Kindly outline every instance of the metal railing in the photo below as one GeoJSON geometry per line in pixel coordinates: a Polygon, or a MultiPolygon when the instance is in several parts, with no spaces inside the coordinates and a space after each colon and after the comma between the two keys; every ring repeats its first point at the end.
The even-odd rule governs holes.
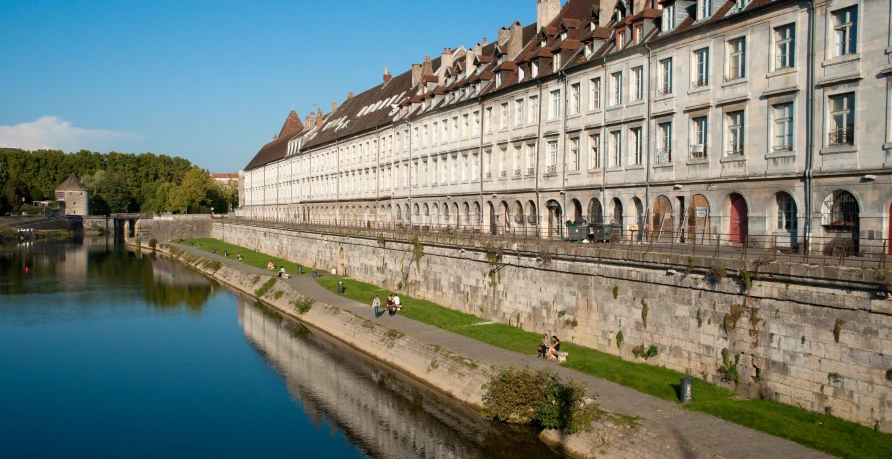
{"type": "Polygon", "coordinates": [[[536,170],[532,167],[531,167],[527,169],[527,175],[530,176],[534,175],[535,171],[536,170]]]}
{"type": "Polygon", "coordinates": [[[546,167],[546,173],[556,173],[557,169],[557,166],[555,165],[551,165],[546,167]]]}
{"type": "Polygon", "coordinates": [[[701,145],[691,145],[691,159],[707,159],[707,153],[708,149],[706,143],[701,145]]]}
{"type": "Polygon", "coordinates": [[[693,81],[691,85],[691,89],[696,89],[696,88],[708,86],[708,80],[704,78],[705,79],[697,79],[693,81]]]}
{"type": "Polygon", "coordinates": [[[521,169],[515,169],[514,172],[514,176],[516,176],[518,177],[522,175],[521,172],[522,172],[521,169]]]}
{"type": "Polygon", "coordinates": [[[500,172],[500,177],[507,177],[507,170],[503,170],[501,171],[500,172]]]}
{"type": "Polygon", "coordinates": [[[837,128],[830,131],[828,137],[828,143],[830,146],[845,145],[854,145],[854,128],[837,128]]]}
{"type": "Polygon", "coordinates": [[[399,241],[411,241],[414,237],[438,244],[467,247],[479,242],[485,245],[526,244],[524,249],[596,260],[611,259],[645,261],[641,254],[654,253],[668,256],[649,262],[668,266],[675,270],[709,269],[721,260],[746,261],[762,264],[780,262],[825,267],[854,267],[877,270],[859,277],[862,283],[884,283],[887,257],[892,249],[889,239],[859,239],[850,234],[807,238],[794,232],[781,235],[747,235],[710,232],[708,228],[684,226],[653,231],[613,230],[604,241],[595,240],[592,233],[585,241],[566,241],[567,228],[547,224],[538,225],[536,216],[525,215],[521,218],[503,218],[495,225],[479,223],[480,215],[472,216],[470,224],[467,216],[443,215],[450,223],[433,223],[434,216],[415,216],[414,221],[327,220],[285,221],[277,219],[230,217],[224,220],[254,226],[357,236],[377,237],[381,236],[399,241]]]}

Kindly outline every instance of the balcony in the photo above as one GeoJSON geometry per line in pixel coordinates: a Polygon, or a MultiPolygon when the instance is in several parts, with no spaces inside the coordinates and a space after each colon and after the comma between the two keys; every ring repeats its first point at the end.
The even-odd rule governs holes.
{"type": "Polygon", "coordinates": [[[492,172],[486,172],[485,174],[485,178],[487,179],[491,179],[492,177],[492,172]]]}
{"type": "Polygon", "coordinates": [[[672,88],[670,87],[665,87],[657,90],[657,96],[664,96],[671,95],[672,93],[672,88]]]}
{"type": "Polygon", "coordinates": [[[744,151],[742,147],[743,146],[730,146],[728,151],[727,149],[725,156],[731,158],[737,157],[741,157],[744,155],[744,151]]]}
{"type": "Polygon", "coordinates": [[[828,136],[828,146],[854,145],[854,127],[847,127],[845,128],[841,128],[831,129],[828,136]]]}
{"type": "Polygon", "coordinates": [[[501,171],[500,172],[500,177],[502,178],[506,178],[507,176],[507,170],[503,170],[501,171]]]}

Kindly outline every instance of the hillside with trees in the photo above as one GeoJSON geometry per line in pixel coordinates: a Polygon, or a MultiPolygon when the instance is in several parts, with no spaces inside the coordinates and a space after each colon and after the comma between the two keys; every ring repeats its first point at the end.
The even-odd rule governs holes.
{"type": "Polygon", "coordinates": [[[139,154],[111,152],[106,154],[84,150],[67,154],[58,150],[40,150],[0,149],[0,215],[22,212],[34,201],[53,200],[56,187],[71,174],[77,175],[90,191],[91,213],[95,215],[128,212],[155,213],[167,212],[188,213],[209,213],[212,206],[217,213],[225,213],[238,202],[236,185],[223,185],[214,181],[208,171],[200,168],[184,158],[149,153],[139,154]]]}

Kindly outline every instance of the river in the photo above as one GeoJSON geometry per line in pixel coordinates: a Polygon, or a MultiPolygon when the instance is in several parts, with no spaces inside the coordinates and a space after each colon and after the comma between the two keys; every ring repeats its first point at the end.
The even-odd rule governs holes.
{"type": "Polygon", "coordinates": [[[104,239],[0,247],[0,456],[5,458],[72,457],[194,457],[477,458],[559,457],[538,440],[535,430],[485,422],[474,410],[349,347],[323,333],[304,326],[177,263],[123,249],[104,239]]]}

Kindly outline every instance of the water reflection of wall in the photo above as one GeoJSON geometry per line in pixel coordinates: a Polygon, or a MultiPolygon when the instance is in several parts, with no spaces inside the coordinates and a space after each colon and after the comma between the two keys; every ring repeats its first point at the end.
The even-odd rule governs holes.
{"type": "Polygon", "coordinates": [[[164,258],[156,258],[152,260],[152,272],[153,280],[157,283],[172,286],[210,286],[211,282],[207,277],[201,274],[190,267],[179,262],[175,262],[164,258]]]}
{"type": "MultiPolygon", "coordinates": [[[[278,314],[266,314],[246,300],[239,299],[239,320],[246,336],[284,375],[288,391],[300,402],[310,418],[321,418],[320,411],[351,440],[365,449],[372,457],[387,458],[432,457],[443,458],[496,457],[492,450],[505,450],[496,444],[506,440],[493,432],[473,409],[446,410],[441,408],[436,398],[413,387],[387,367],[372,365],[356,356],[356,352],[339,343],[329,342],[314,333],[312,338],[283,326],[278,314]]],[[[513,445],[523,448],[531,445],[513,445]]]]}

